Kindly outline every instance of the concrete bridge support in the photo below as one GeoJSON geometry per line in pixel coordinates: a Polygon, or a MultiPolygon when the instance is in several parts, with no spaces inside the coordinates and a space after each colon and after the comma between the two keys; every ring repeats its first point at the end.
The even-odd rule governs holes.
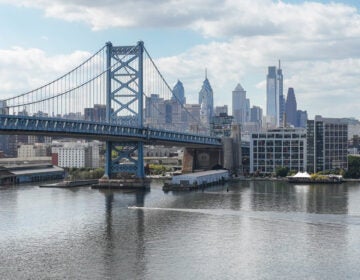
{"type": "Polygon", "coordinates": [[[184,173],[188,173],[205,170],[210,170],[216,168],[222,167],[228,169],[232,174],[239,175],[243,175],[242,168],[241,139],[241,132],[239,124],[234,124],[232,127],[231,137],[222,137],[222,148],[201,149],[197,148],[185,148],[184,150],[182,171],[184,173]]]}
{"type": "Polygon", "coordinates": [[[210,170],[220,166],[222,166],[222,150],[219,148],[210,148],[212,149],[206,148],[184,148],[183,162],[182,167],[182,173],[190,173],[198,171],[210,170]]]}

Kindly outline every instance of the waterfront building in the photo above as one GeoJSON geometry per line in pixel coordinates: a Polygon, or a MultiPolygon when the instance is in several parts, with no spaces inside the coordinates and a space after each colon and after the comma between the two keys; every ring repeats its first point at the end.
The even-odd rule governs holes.
{"type": "Polygon", "coordinates": [[[0,185],[6,184],[34,182],[53,180],[57,180],[64,179],[65,173],[63,169],[59,167],[48,164],[41,164],[23,165],[14,165],[6,167],[0,166],[0,185]]]}
{"type": "Polygon", "coordinates": [[[297,104],[295,96],[294,89],[290,87],[288,90],[285,109],[285,114],[286,124],[292,126],[297,127],[297,104]]]}
{"type": "Polygon", "coordinates": [[[246,92],[239,82],[232,92],[232,113],[234,118],[234,122],[240,124],[246,122],[246,109],[247,105],[246,96],[246,92]]]}
{"type": "Polygon", "coordinates": [[[183,84],[180,80],[178,80],[174,87],[172,91],[173,95],[171,98],[172,101],[175,101],[182,105],[186,104],[186,100],[185,95],[183,84]]]}
{"type": "Polygon", "coordinates": [[[277,129],[273,129],[257,133],[252,133],[250,139],[250,173],[269,174],[275,173],[277,167],[287,167],[293,171],[306,171],[306,130],[297,128],[279,128],[277,129]]]}
{"type": "Polygon", "coordinates": [[[348,150],[348,124],[346,119],[336,118],[324,118],[321,116],[315,116],[315,120],[307,120],[307,169],[309,173],[315,173],[321,171],[329,171],[337,169],[347,169],[348,165],[347,158],[348,150]]]}
{"type": "Polygon", "coordinates": [[[285,103],[283,95],[283,76],[281,66],[279,60],[279,66],[278,70],[275,66],[268,66],[267,83],[267,96],[266,94],[267,102],[267,111],[266,113],[270,120],[274,120],[274,123],[269,124],[273,127],[279,127],[283,120],[283,116],[285,112],[285,103]]]}

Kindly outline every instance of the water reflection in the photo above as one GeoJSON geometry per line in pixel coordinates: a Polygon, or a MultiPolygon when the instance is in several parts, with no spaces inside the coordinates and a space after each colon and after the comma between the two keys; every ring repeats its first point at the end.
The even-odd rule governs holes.
{"type": "Polygon", "coordinates": [[[144,206],[145,196],[149,193],[145,191],[127,191],[105,190],[99,191],[105,196],[105,225],[104,229],[105,237],[104,256],[105,271],[114,278],[118,278],[120,274],[125,279],[139,279],[143,278],[143,274],[146,269],[146,264],[144,260],[145,250],[144,238],[145,226],[144,211],[127,211],[128,207],[133,205],[144,206]],[[119,215],[119,209],[123,214],[119,215]]]}
{"type": "Polygon", "coordinates": [[[348,213],[348,192],[346,184],[334,185],[324,185],[312,185],[308,186],[309,190],[307,193],[307,212],[312,213],[325,213],[340,214],[344,214],[348,213]]]}
{"type": "Polygon", "coordinates": [[[252,191],[252,200],[251,209],[257,211],[292,211],[297,212],[322,213],[345,214],[348,212],[348,194],[346,184],[338,185],[326,185],[322,184],[314,185],[295,185],[284,182],[250,182],[249,185],[252,191]]]}
{"type": "Polygon", "coordinates": [[[359,185],[292,185],[281,182],[230,182],[224,186],[215,186],[198,192],[164,193],[160,186],[152,186],[151,192],[135,192],[95,190],[88,188],[79,188],[70,190],[56,189],[43,189],[28,186],[23,188],[0,190],[0,279],[223,279],[339,279],[343,278],[360,279],[356,261],[359,257],[360,218],[359,214],[360,196],[359,185]]]}

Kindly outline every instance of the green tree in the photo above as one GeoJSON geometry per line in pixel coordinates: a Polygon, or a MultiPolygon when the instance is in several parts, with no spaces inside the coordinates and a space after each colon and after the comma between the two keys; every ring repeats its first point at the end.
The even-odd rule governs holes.
{"type": "Polygon", "coordinates": [[[343,177],[350,178],[360,178],[360,157],[358,156],[348,156],[348,169],[345,173],[345,176],[343,177]]]}
{"type": "Polygon", "coordinates": [[[276,176],[279,177],[285,177],[287,176],[289,172],[289,168],[287,167],[282,167],[280,166],[276,168],[276,176]]]}

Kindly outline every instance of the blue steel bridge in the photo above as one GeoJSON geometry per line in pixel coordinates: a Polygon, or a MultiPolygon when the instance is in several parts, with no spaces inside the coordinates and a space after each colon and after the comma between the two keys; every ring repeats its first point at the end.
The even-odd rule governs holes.
{"type": "Polygon", "coordinates": [[[221,139],[204,134],[190,133],[186,127],[172,123],[162,123],[164,111],[164,102],[143,102],[153,97],[160,101],[169,100],[178,104],[183,118],[185,114],[188,123],[200,124],[199,120],[192,115],[176,97],[141,41],[133,46],[113,46],[109,41],[105,46],[81,64],[64,75],[38,88],[10,98],[0,100],[0,134],[17,134],[59,136],[66,137],[76,137],[106,141],[106,148],[105,175],[111,178],[118,173],[133,173],[138,178],[144,178],[143,153],[143,145],[147,144],[156,145],[168,145],[192,147],[221,147],[221,139]],[[79,117],[86,108],[92,108],[99,104],[106,108],[106,118],[96,121],[88,121],[79,117]],[[120,163],[123,159],[127,159],[127,164],[120,163]],[[148,114],[150,119],[144,118],[144,113],[148,114]],[[133,157],[135,151],[137,156],[133,157]]]}

